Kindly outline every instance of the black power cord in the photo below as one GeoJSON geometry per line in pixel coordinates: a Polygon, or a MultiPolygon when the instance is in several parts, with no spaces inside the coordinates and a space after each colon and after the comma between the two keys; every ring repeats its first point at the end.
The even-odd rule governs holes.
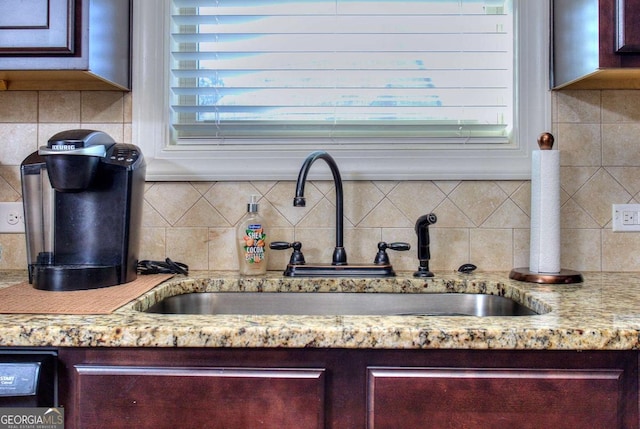
{"type": "Polygon", "coordinates": [[[178,262],[173,262],[170,258],[166,258],[164,262],[160,261],[155,261],[145,260],[139,261],[137,267],[138,273],[143,275],[150,274],[157,274],[164,273],[179,274],[188,275],[188,265],[178,262]]]}

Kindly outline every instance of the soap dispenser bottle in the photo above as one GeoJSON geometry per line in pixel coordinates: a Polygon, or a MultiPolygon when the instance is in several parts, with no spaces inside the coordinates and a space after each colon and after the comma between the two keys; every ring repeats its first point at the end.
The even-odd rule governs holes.
{"type": "Polygon", "coordinates": [[[265,274],[267,269],[267,261],[266,257],[267,239],[265,224],[261,216],[258,211],[259,207],[257,202],[258,196],[252,195],[247,206],[247,212],[240,222],[237,229],[237,243],[239,262],[239,271],[241,275],[258,275],[265,274]]]}

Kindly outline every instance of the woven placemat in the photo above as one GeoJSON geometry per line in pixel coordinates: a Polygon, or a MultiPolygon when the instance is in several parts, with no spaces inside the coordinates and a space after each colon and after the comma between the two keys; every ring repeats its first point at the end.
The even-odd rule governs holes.
{"type": "Polygon", "coordinates": [[[173,274],[140,275],[135,281],[120,285],[96,289],[77,291],[47,291],[35,289],[27,281],[0,289],[0,313],[11,314],[68,314],[73,315],[96,314],[110,314],[118,308],[138,297],[164,281],[171,278],[173,274]]]}

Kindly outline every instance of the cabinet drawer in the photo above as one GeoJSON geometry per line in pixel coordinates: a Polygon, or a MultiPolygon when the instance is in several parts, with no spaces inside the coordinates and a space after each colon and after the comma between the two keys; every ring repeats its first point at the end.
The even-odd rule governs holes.
{"type": "Polygon", "coordinates": [[[601,370],[585,369],[566,370],[536,369],[475,369],[453,368],[375,368],[368,368],[368,427],[377,429],[386,428],[462,427],[485,428],[578,428],[582,427],[610,429],[622,427],[623,400],[622,370],[612,369],[601,370]]]}
{"type": "Polygon", "coordinates": [[[322,428],[324,424],[324,369],[291,369],[178,367],[75,365],[77,403],[76,428],[175,428],[179,427],[234,428],[294,428],[322,428]]]}

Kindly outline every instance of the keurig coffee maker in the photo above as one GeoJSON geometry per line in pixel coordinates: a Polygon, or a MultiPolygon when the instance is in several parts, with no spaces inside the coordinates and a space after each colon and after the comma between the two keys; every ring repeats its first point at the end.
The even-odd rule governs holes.
{"type": "Polygon", "coordinates": [[[117,143],[104,132],[89,130],[69,130],[53,135],[46,145],[27,157],[21,164],[21,173],[26,234],[29,281],[36,289],[55,291],[81,290],[111,286],[136,280],[145,174],[145,164],[142,153],[136,145],[117,143]]]}

